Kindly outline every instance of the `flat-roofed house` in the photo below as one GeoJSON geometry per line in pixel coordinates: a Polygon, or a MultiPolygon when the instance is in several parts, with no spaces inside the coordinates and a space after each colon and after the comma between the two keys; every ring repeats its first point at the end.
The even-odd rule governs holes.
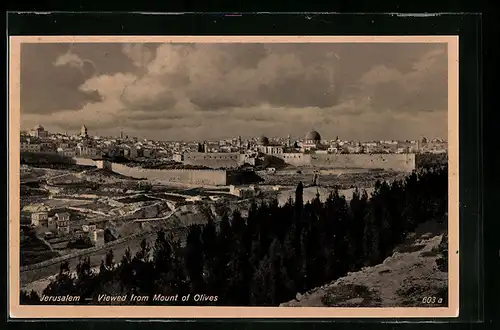
{"type": "Polygon", "coordinates": [[[70,214],[66,212],[61,212],[63,213],[57,213],[55,214],[56,224],[56,228],[59,233],[68,234],[70,230],[69,223],[70,218],[70,214]]]}
{"type": "Polygon", "coordinates": [[[48,225],[48,212],[44,211],[39,211],[41,212],[35,212],[31,214],[31,225],[36,227],[40,226],[44,226],[47,227],[48,225]]]}

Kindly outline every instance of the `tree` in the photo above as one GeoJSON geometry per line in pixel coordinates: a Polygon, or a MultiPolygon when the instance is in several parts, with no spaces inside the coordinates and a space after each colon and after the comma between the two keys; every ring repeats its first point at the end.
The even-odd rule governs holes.
{"type": "Polygon", "coordinates": [[[245,248],[242,244],[238,244],[235,240],[231,250],[230,260],[227,266],[228,274],[226,290],[226,303],[230,303],[232,305],[247,305],[249,296],[249,282],[248,273],[250,270],[248,257],[245,248]]]}
{"type": "Polygon", "coordinates": [[[217,291],[215,291],[215,287],[216,279],[218,275],[216,272],[216,261],[218,256],[217,241],[217,233],[215,224],[212,218],[209,218],[207,224],[203,227],[201,237],[203,248],[202,247],[204,265],[203,269],[204,279],[207,284],[207,294],[217,294],[217,291]]]}
{"type": "Polygon", "coordinates": [[[295,194],[295,222],[296,224],[300,224],[302,220],[302,213],[304,201],[303,198],[303,186],[302,182],[299,182],[296,189],[295,194]]]}
{"type": "Polygon", "coordinates": [[[271,306],[276,305],[275,297],[276,295],[275,291],[275,287],[273,284],[273,280],[272,263],[270,257],[266,256],[259,264],[252,281],[252,284],[250,294],[250,305],[255,306],[271,306]]]}
{"type": "Polygon", "coordinates": [[[156,293],[169,294],[171,291],[170,287],[172,284],[173,276],[171,270],[173,258],[173,248],[171,243],[164,231],[162,230],[157,232],[157,237],[153,249],[153,253],[152,268],[154,268],[154,276],[150,279],[156,283],[154,285],[156,293]]]}
{"type": "Polygon", "coordinates": [[[141,241],[140,245],[140,249],[136,254],[135,258],[134,259],[144,262],[149,261],[150,254],[151,248],[146,239],[145,238],[141,241]]]}
{"type": "Polygon", "coordinates": [[[29,292],[24,291],[26,290],[21,290],[20,295],[20,304],[23,305],[31,305],[40,304],[40,298],[37,292],[33,290],[29,292]]]}
{"type": "Polygon", "coordinates": [[[90,257],[87,256],[79,261],[76,267],[76,274],[75,287],[76,291],[78,291],[82,301],[85,297],[90,297],[92,292],[94,288],[95,281],[95,275],[92,269],[90,261],[90,257]]]}
{"type": "Polygon", "coordinates": [[[44,295],[49,296],[56,296],[71,295],[75,294],[75,285],[74,280],[75,280],[74,276],[70,272],[69,264],[66,260],[66,262],[61,263],[59,273],[54,280],[50,282],[43,292],[44,295]]]}
{"type": "Polygon", "coordinates": [[[119,277],[121,285],[121,289],[123,293],[129,294],[129,292],[133,283],[133,279],[134,277],[133,273],[132,260],[133,260],[130,249],[128,246],[123,256],[120,263],[119,272],[119,277]]]}
{"type": "Polygon", "coordinates": [[[107,271],[104,260],[101,260],[99,270],[99,275],[102,276],[107,272],[107,271]]]}
{"type": "Polygon", "coordinates": [[[375,216],[374,207],[371,202],[369,207],[368,212],[365,216],[365,224],[363,241],[364,259],[364,266],[368,266],[377,263],[380,259],[380,229],[377,225],[375,216]]]}
{"type": "Polygon", "coordinates": [[[201,230],[200,226],[196,225],[190,226],[188,235],[186,243],[186,269],[191,285],[192,292],[203,292],[205,287],[204,278],[203,267],[204,263],[203,258],[203,245],[201,239],[201,230]]]}
{"type": "MultiPolygon", "coordinates": [[[[294,297],[296,292],[303,292],[341,277],[349,271],[357,271],[363,266],[381,262],[403,238],[421,222],[431,220],[447,221],[447,172],[445,167],[415,172],[402,181],[396,181],[391,184],[378,181],[371,197],[364,191],[355,190],[350,203],[336,189],[323,203],[318,197],[311,202],[303,203],[303,187],[301,183],[296,188],[295,204],[291,201],[280,207],[276,200],[251,205],[246,219],[238,212],[232,212],[230,221],[227,209],[220,223],[218,231],[213,218],[207,213],[207,224],[203,226],[196,225],[189,227],[185,248],[162,231],[158,232],[152,251],[146,239],[141,241],[139,250],[133,258],[130,249],[126,250],[119,265],[114,267],[113,252],[109,251],[102,261],[100,274],[92,274],[89,258],[82,259],[76,267],[76,276],[70,272],[68,263],[61,264],[60,274],[45,289],[44,294],[60,294],[93,295],[104,292],[112,294],[169,294],[206,293],[220,296],[217,304],[275,306],[294,297]]],[[[447,258],[446,240],[443,236],[437,261],[438,267],[446,272],[447,258]]],[[[21,300],[36,302],[25,291],[21,300]]]]}
{"type": "Polygon", "coordinates": [[[146,239],[143,239],[140,244],[140,248],[133,259],[131,264],[132,270],[133,275],[134,273],[132,288],[132,293],[139,295],[150,295],[154,293],[155,278],[153,277],[155,273],[154,270],[154,264],[150,260],[150,256],[151,248],[149,244],[146,239]]]}
{"type": "Polygon", "coordinates": [[[112,270],[114,267],[114,254],[112,249],[109,249],[105,256],[105,265],[108,270],[112,270]]]}
{"type": "Polygon", "coordinates": [[[231,228],[230,230],[231,232],[230,242],[228,242],[231,246],[231,242],[238,242],[238,244],[243,244],[243,238],[246,231],[246,223],[241,214],[238,210],[235,210],[232,215],[231,228]]]}
{"type": "Polygon", "coordinates": [[[157,237],[153,249],[153,261],[155,265],[155,270],[160,273],[164,273],[168,272],[171,263],[172,255],[172,247],[170,243],[167,239],[165,232],[161,230],[157,232],[157,237]]]}
{"type": "Polygon", "coordinates": [[[254,284],[252,287],[250,301],[252,305],[276,305],[291,298],[295,293],[292,294],[292,285],[287,275],[283,260],[283,254],[282,245],[276,238],[272,243],[270,247],[268,256],[263,259],[254,277],[254,284]]]}

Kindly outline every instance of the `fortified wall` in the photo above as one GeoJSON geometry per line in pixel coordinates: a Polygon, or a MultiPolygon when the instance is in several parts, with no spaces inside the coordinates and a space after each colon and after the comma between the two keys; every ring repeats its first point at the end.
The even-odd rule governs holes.
{"type": "Polygon", "coordinates": [[[381,169],[405,172],[412,172],[415,168],[415,154],[311,154],[310,159],[311,165],[316,167],[337,168],[353,168],[376,169],[381,169]]]}
{"type": "Polygon", "coordinates": [[[91,166],[95,166],[99,165],[97,164],[98,162],[93,160],[93,159],[90,158],[76,157],[72,159],[74,159],[77,165],[91,166]]]}
{"type": "Polygon", "coordinates": [[[117,173],[126,176],[142,179],[142,178],[153,181],[173,183],[179,183],[201,185],[211,185],[215,186],[227,184],[227,171],[223,170],[208,170],[174,169],[146,169],[135,167],[130,167],[120,164],[112,163],[112,170],[117,173]]]}
{"type": "Polygon", "coordinates": [[[311,164],[311,154],[297,153],[285,153],[281,154],[277,154],[272,156],[282,159],[285,163],[295,166],[299,167],[304,166],[310,166],[311,164]]]}
{"type": "Polygon", "coordinates": [[[99,168],[104,168],[125,176],[159,182],[188,184],[199,185],[220,186],[224,186],[228,184],[228,174],[226,170],[198,169],[146,169],[138,167],[131,167],[121,164],[100,160],[95,161],[91,159],[81,158],[75,158],[76,164],[83,165],[96,166],[99,168]]]}
{"type": "Polygon", "coordinates": [[[415,168],[415,154],[314,154],[292,153],[276,154],[273,156],[283,159],[284,162],[296,166],[309,166],[325,168],[379,169],[392,170],[404,172],[412,172],[415,168]]]}
{"type": "Polygon", "coordinates": [[[245,159],[244,158],[245,155],[238,153],[207,153],[193,152],[191,153],[187,153],[183,155],[183,163],[189,165],[200,165],[209,167],[214,168],[236,168],[243,164],[245,159]]]}
{"type": "MultiPolygon", "coordinates": [[[[318,154],[314,153],[310,154],[298,153],[279,153],[271,156],[282,160],[288,164],[299,167],[304,167],[308,166],[324,168],[334,168],[345,169],[349,168],[358,169],[379,169],[392,170],[404,172],[411,172],[416,168],[415,154],[318,154]]],[[[184,164],[205,166],[213,168],[235,168],[248,162],[246,155],[237,153],[189,153],[184,155],[184,164]]]]}

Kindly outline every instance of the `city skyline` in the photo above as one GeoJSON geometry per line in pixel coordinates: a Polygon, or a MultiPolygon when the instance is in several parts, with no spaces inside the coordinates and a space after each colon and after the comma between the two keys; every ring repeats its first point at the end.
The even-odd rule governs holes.
{"type": "MultiPolygon", "coordinates": [[[[258,140],[264,137],[274,140],[286,140],[289,138],[294,141],[299,141],[308,140],[303,136],[289,134],[285,136],[266,136],[262,135],[258,136],[228,136],[217,139],[180,140],[164,140],[144,139],[149,141],[164,142],[215,142],[236,140],[240,138],[244,141],[258,140]]],[[[416,139],[412,140],[408,139],[398,139],[400,140],[390,139],[375,140],[373,139],[363,140],[343,139],[339,136],[334,137],[336,138],[320,139],[324,142],[329,141],[335,141],[335,140],[347,142],[373,142],[390,141],[394,142],[413,141],[419,141],[424,139],[429,141],[434,140],[439,140],[444,142],[448,142],[446,138],[424,136],[420,139],[416,139]]],[[[101,135],[96,132],[95,133],[89,132],[88,137],[102,138],[125,139],[131,140],[134,139],[141,141],[139,137],[130,135],[122,131],[108,135],[101,135]]],[[[81,136],[80,130],[76,131],[70,132],[67,131],[63,132],[46,132],[50,135],[64,135],[68,137],[77,137],[81,136]]],[[[37,127],[41,127],[45,129],[44,125],[39,124],[34,128],[21,130],[21,135],[30,135],[37,127]]]]}
{"type": "Polygon", "coordinates": [[[301,137],[311,130],[317,130],[326,141],[338,136],[346,140],[418,140],[423,137],[447,139],[447,57],[446,44],[386,44],[382,43],[370,44],[169,44],[79,44],[59,43],[55,44],[23,44],[21,54],[21,129],[27,130],[41,123],[48,131],[77,132],[84,123],[92,133],[107,136],[114,135],[122,129],[127,135],[154,140],[216,140],[239,136],[301,137]]]}

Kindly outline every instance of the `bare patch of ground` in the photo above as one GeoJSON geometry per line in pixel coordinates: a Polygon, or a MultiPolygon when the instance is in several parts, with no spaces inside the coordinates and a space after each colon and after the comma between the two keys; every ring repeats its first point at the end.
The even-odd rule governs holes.
{"type": "Polygon", "coordinates": [[[333,289],[328,289],[325,295],[320,299],[324,306],[347,307],[379,307],[381,302],[380,293],[363,285],[351,284],[346,285],[341,285],[333,289]]]}

